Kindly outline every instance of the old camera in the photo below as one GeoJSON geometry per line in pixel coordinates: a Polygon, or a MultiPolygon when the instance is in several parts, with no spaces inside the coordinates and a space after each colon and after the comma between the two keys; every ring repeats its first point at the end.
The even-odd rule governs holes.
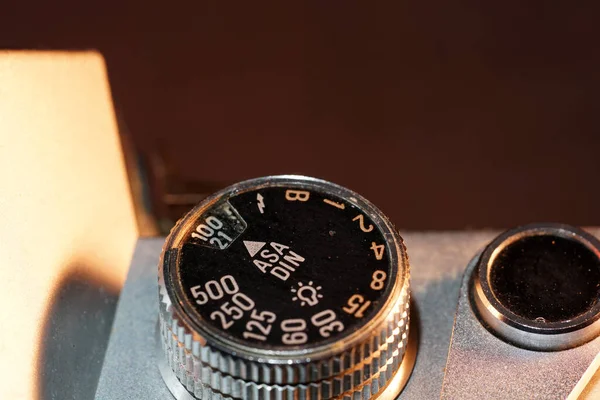
{"type": "Polygon", "coordinates": [[[119,305],[96,396],[100,399],[356,399],[577,398],[595,371],[596,357],[600,350],[600,243],[592,234],[568,225],[536,224],[516,228],[499,235],[488,232],[407,233],[403,239],[386,216],[362,196],[337,185],[317,179],[298,176],[274,176],[245,181],[225,189],[204,200],[179,221],[167,239],[143,239],[139,243],[119,305]]]}

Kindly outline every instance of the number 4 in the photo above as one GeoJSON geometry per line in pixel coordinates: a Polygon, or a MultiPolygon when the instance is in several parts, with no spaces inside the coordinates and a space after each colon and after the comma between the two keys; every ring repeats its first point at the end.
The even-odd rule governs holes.
{"type": "Polygon", "coordinates": [[[383,256],[385,249],[385,244],[377,245],[376,242],[372,242],[372,246],[369,248],[372,249],[374,252],[375,256],[377,260],[381,260],[383,257],[383,256]]]}

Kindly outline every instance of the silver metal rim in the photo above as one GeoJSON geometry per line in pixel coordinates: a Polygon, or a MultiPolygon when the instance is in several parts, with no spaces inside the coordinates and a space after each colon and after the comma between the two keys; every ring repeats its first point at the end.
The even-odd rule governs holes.
{"type": "Polygon", "coordinates": [[[236,357],[262,363],[277,364],[302,363],[324,359],[340,353],[361,343],[373,335],[373,330],[384,324],[402,291],[408,287],[408,264],[405,249],[401,238],[392,224],[384,214],[366,199],[351,190],[323,180],[303,176],[289,175],[281,175],[248,180],[226,188],[204,200],[177,224],[169,236],[163,250],[164,255],[170,248],[177,248],[183,239],[184,227],[207,208],[228,194],[237,194],[258,188],[284,185],[300,188],[324,190],[345,198],[350,202],[364,210],[382,230],[387,243],[390,263],[398,267],[391,290],[387,295],[387,300],[378,313],[368,324],[333,343],[323,343],[312,348],[294,348],[287,350],[270,350],[251,348],[238,341],[224,338],[208,324],[202,324],[193,311],[187,308],[185,300],[180,294],[174,278],[177,262],[175,257],[161,261],[159,268],[159,278],[165,285],[175,313],[194,333],[194,340],[203,343],[208,343],[215,348],[228,353],[235,352],[236,357]]]}
{"type": "MultiPolygon", "coordinates": [[[[418,340],[419,336],[417,319],[413,318],[409,322],[410,327],[406,349],[402,358],[400,366],[388,382],[373,399],[382,400],[394,400],[402,391],[406,385],[411,375],[415,365],[418,346],[418,340]]],[[[161,336],[158,322],[155,333],[155,340],[157,364],[160,374],[172,395],[177,400],[194,400],[196,399],[186,388],[181,382],[168,364],[161,343],[161,336]]],[[[218,394],[223,400],[232,399],[232,398],[218,394]]]]}
{"type": "Polygon", "coordinates": [[[473,271],[472,282],[472,301],[479,316],[488,326],[497,335],[514,344],[528,349],[548,351],[562,350],[580,345],[596,337],[600,332],[600,302],[596,303],[590,310],[569,321],[551,322],[544,322],[527,319],[515,314],[502,305],[494,294],[490,284],[490,278],[491,268],[495,259],[502,250],[512,243],[524,237],[548,235],[561,237],[581,243],[600,258],[600,241],[593,236],[580,229],[567,225],[546,223],[527,225],[510,230],[502,234],[492,241],[483,252],[478,261],[478,267],[473,271]]]}

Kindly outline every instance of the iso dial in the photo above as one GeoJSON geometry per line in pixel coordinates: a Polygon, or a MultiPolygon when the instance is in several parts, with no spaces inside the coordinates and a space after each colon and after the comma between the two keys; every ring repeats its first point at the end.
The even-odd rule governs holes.
{"type": "Polygon", "coordinates": [[[401,238],[387,218],[374,206],[356,193],[326,181],[300,176],[276,176],[251,180],[234,185],[206,199],[184,217],[167,238],[159,267],[160,307],[160,337],[167,364],[191,398],[288,399],[370,398],[381,395],[400,367],[407,343],[409,315],[409,268],[407,254],[401,238]]]}

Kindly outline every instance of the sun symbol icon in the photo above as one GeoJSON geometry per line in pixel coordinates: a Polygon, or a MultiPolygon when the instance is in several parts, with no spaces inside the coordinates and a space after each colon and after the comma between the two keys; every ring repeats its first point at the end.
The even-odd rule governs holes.
{"type": "Polygon", "coordinates": [[[291,292],[295,294],[292,300],[295,301],[301,301],[300,305],[304,307],[307,303],[310,307],[318,304],[320,298],[323,298],[323,295],[318,292],[323,288],[320,286],[313,286],[313,281],[309,281],[308,285],[304,285],[302,282],[298,282],[298,290],[294,287],[291,288],[291,292]]]}

